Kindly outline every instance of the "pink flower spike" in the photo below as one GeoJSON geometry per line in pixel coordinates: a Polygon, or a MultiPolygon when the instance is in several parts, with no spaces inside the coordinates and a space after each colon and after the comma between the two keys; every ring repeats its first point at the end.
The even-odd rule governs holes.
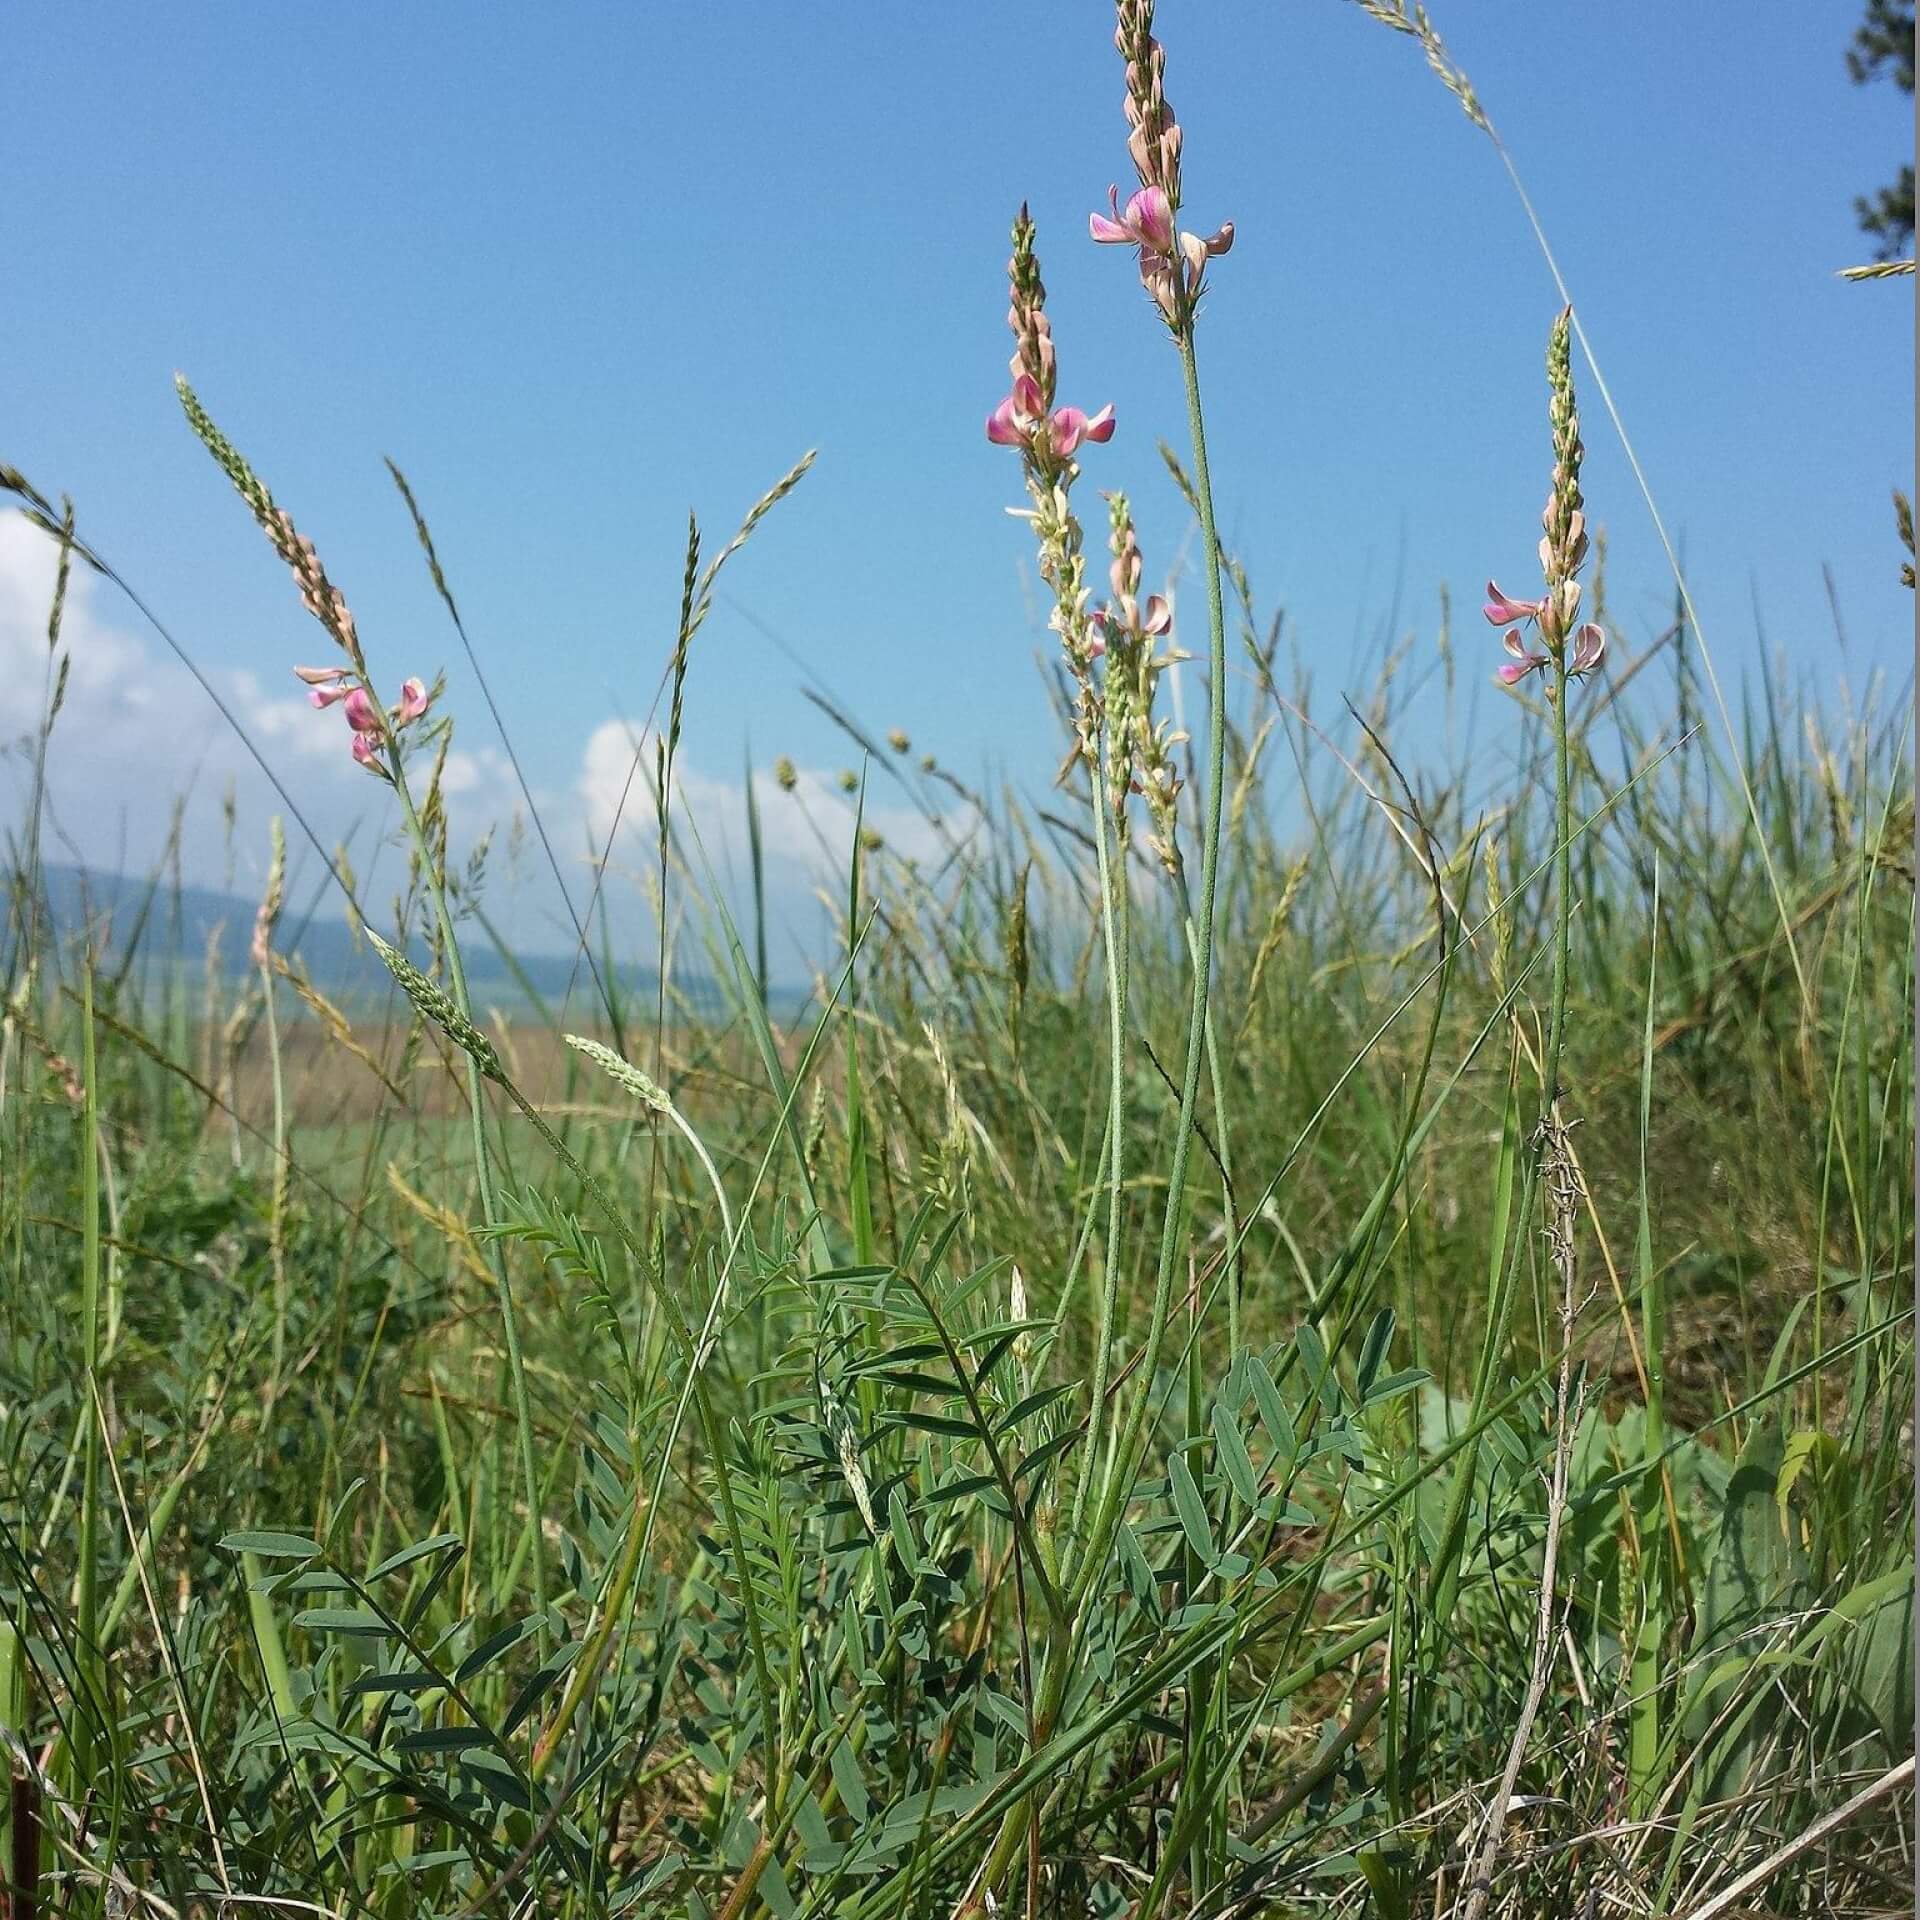
{"type": "MultiPolygon", "coordinates": [[[[357,735],[366,736],[376,735],[383,729],[377,707],[364,688],[356,687],[346,697],[344,712],[349,725],[357,735]]],[[[360,756],[356,746],[356,758],[360,756]]]]}
{"type": "Polygon", "coordinates": [[[308,696],[311,706],[323,710],[349,697],[351,689],[337,685],[328,687],[314,686],[308,696]]]}
{"type": "Polygon", "coordinates": [[[430,697],[423,681],[415,676],[403,682],[401,701],[396,716],[396,724],[405,727],[424,715],[430,704],[430,697]]]}
{"type": "Polygon", "coordinates": [[[1605,633],[1599,625],[1590,622],[1583,625],[1576,631],[1569,671],[1577,675],[1589,674],[1598,667],[1605,649],[1605,633]]]}
{"type": "Polygon", "coordinates": [[[343,667],[322,667],[296,666],[293,670],[298,678],[311,688],[330,685],[346,677],[350,669],[343,667]]]}
{"type": "Polygon", "coordinates": [[[1493,580],[1487,582],[1487,602],[1483,608],[1484,615],[1490,624],[1497,626],[1537,619],[1545,605],[1544,601],[1526,601],[1516,600],[1504,594],[1493,580]]]}

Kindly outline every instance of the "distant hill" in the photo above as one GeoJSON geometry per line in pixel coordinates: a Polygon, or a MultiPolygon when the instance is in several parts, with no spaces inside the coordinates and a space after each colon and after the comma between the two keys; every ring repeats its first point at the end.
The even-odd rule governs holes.
{"type": "MultiPolygon", "coordinates": [[[[175,969],[198,975],[212,952],[223,975],[234,976],[247,967],[256,902],[219,891],[68,867],[48,867],[43,874],[45,908],[56,940],[66,946],[90,929],[108,970],[129,969],[149,975],[175,969]]],[[[307,898],[289,901],[275,938],[280,951],[297,955],[308,976],[328,997],[347,1003],[387,992],[388,982],[378,960],[351,936],[332,891],[309,913],[307,898]]],[[[508,1012],[532,1006],[529,993],[556,1003],[574,980],[573,1004],[590,1006],[597,997],[588,965],[564,954],[514,954],[519,978],[480,927],[468,922],[462,929],[462,956],[474,998],[508,1012]]],[[[657,976],[651,968],[621,967],[616,981],[623,996],[646,1000],[655,992],[657,976]]],[[[677,991],[698,1003],[720,998],[711,982],[679,978],[677,991]]],[[[15,939],[13,902],[8,900],[5,951],[15,939]]],[[[786,989],[776,996],[790,1009],[802,997],[786,989]]]]}

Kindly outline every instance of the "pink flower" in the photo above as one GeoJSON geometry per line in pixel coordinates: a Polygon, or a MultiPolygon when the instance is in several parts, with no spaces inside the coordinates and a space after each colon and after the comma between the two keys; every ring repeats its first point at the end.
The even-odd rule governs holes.
{"type": "Polygon", "coordinates": [[[1545,600],[1529,601],[1516,600],[1505,594],[1493,580],[1487,583],[1487,602],[1483,608],[1483,613],[1490,624],[1498,626],[1538,619],[1546,605],[1545,600]]]}
{"type": "Polygon", "coordinates": [[[1148,254],[1170,255],[1175,239],[1171,206],[1167,195],[1160,187],[1143,187],[1131,196],[1124,211],[1119,208],[1117,187],[1110,187],[1111,218],[1094,213],[1089,216],[1089,236],[1099,244],[1132,244],[1148,254]]]}
{"type": "Polygon", "coordinates": [[[1188,268],[1190,284],[1196,289],[1208,258],[1223,255],[1231,250],[1235,232],[1233,222],[1226,222],[1211,235],[1203,237],[1184,231],[1179,236],[1180,249],[1188,268]]]}
{"type": "Polygon", "coordinates": [[[1569,674],[1584,676],[1596,670],[1603,656],[1605,645],[1605,633],[1598,624],[1590,622],[1581,626],[1574,634],[1572,652],[1568,667],[1569,674]]]}
{"type": "Polygon", "coordinates": [[[361,684],[348,684],[349,669],[295,668],[296,674],[310,686],[310,703],[321,709],[340,704],[349,728],[353,760],[384,777],[391,777],[378,755],[385,740],[424,716],[432,702],[432,694],[423,680],[412,676],[403,683],[399,703],[385,713],[368,688],[361,684]]]}
{"type": "MultiPolygon", "coordinates": [[[[1145,637],[1163,637],[1172,630],[1171,606],[1160,594],[1148,594],[1143,611],[1129,592],[1121,592],[1115,602],[1107,606],[1091,608],[1087,617],[1093,633],[1091,649],[1096,658],[1106,652],[1106,629],[1110,626],[1145,637]]],[[[1120,563],[1116,561],[1114,571],[1118,571],[1120,563]]]]}
{"type": "Polygon", "coordinates": [[[997,406],[986,422],[986,436],[994,444],[1031,449],[1044,428],[1045,445],[1056,459],[1067,460],[1085,441],[1104,442],[1111,438],[1116,424],[1111,404],[1092,416],[1075,407],[1061,407],[1048,417],[1038,383],[1028,374],[1017,376],[1012,393],[997,406]]]}
{"type": "Polygon", "coordinates": [[[1084,441],[1103,443],[1111,439],[1116,425],[1113,407],[1109,404],[1090,417],[1074,406],[1057,409],[1051,419],[1051,433],[1055,451],[1060,458],[1069,458],[1084,441]]]}
{"type": "MultiPolygon", "coordinates": [[[[1179,312],[1181,292],[1190,306],[1204,292],[1203,277],[1207,261],[1232,249],[1235,227],[1229,221],[1207,237],[1175,229],[1169,195],[1156,185],[1138,190],[1121,211],[1116,188],[1109,188],[1112,217],[1090,214],[1088,231],[1095,242],[1108,245],[1131,244],[1138,248],[1141,279],[1171,321],[1179,312]]],[[[1170,130],[1177,141],[1177,128],[1170,130]]]]}
{"type": "Polygon", "coordinates": [[[1103,610],[1101,618],[1130,623],[1142,636],[1161,637],[1170,632],[1172,625],[1171,609],[1164,597],[1158,594],[1148,594],[1143,612],[1128,595],[1117,607],[1103,610]]]}
{"type": "Polygon", "coordinates": [[[1020,424],[1014,396],[1009,396],[1000,403],[987,418],[986,433],[990,442],[999,445],[1022,447],[1028,444],[1029,432],[1020,424]]]}
{"type": "Polygon", "coordinates": [[[1530,673],[1547,665],[1549,657],[1545,653],[1529,651],[1522,641],[1518,627],[1508,631],[1503,638],[1503,648],[1512,657],[1498,669],[1498,677],[1503,684],[1510,686],[1516,685],[1530,673]]]}

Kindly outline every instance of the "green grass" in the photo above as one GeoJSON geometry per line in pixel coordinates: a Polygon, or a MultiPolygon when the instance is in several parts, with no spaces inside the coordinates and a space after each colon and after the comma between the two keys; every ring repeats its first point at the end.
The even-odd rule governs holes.
{"type": "MultiPolygon", "coordinates": [[[[286,1191],[287,1379],[272,1397],[274,1190],[270,1130],[235,1132],[162,1007],[103,997],[92,1029],[100,1156],[44,1052],[85,1053],[79,956],[44,950],[8,1034],[4,1485],[9,1721],[47,1786],[46,1872],[118,1873],[178,1904],[230,1882],[339,1911],[448,1912],[492,1889],[576,1911],[719,1911],[765,1847],[757,1894],[773,1912],[939,1912],[958,1898],[1023,1788],[1038,1817],[1041,1911],[1222,1910],[1260,1886],[1277,1911],[1432,1911],[1503,1756],[1528,1672],[1551,1423],[1554,1301],[1538,1234],[1519,1225],[1541,944],[1542,804],[1523,786],[1498,828],[1496,912],[1457,769],[1428,813],[1460,911],[1460,952],[1439,999],[1425,877],[1347,776],[1296,731],[1317,827],[1286,837],[1253,787],[1224,855],[1218,991],[1244,1271],[1238,1360],[1229,1355],[1220,1174],[1203,1144],[1192,1158],[1179,1290],[1122,1528],[1084,1586],[1057,1726],[1030,1754],[1026,1732],[1087,1409],[1107,1087],[1084,859],[1015,811],[991,820],[937,887],[880,853],[863,870],[857,996],[763,1048],[748,972],[734,1018],[668,1027],[662,1081],[719,1164],[743,1231],[730,1247],[694,1159],[606,1080],[547,1083],[567,1144],[633,1223],[631,1247],[496,1094],[488,1104],[507,1259],[519,1299],[549,1566],[549,1659],[541,1663],[510,1386],[464,1130],[431,1086],[448,1068],[434,1034],[377,1030],[397,1099],[348,1057],[378,1111],[296,1143],[286,1191]],[[1504,1247],[1519,1284],[1478,1447],[1459,1444],[1504,1247]],[[706,1426],[683,1416],[673,1317],[698,1327],[725,1270],[706,1426]],[[1442,1608],[1444,1518],[1461,1461],[1473,1461],[1460,1559],[1442,1608]],[[90,1352],[124,1511],[87,1393],[90,1352]],[[1005,945],[1023,871],[1026,951],[1005,945]]],[[[1558,1584],[1567,1637],[1527,1751],[1500,1883],[1514,1911],[1578,1911],[1567,1888],[1666,1888],[1671,1911],[1765,1855],[1909,1750],[1911,794],[1894,719],[1858,730],[1833,789],[1802,759],[1753,766],[1813,995],[1801,1006],[1754,841],[1705,742],[1656,765],[1577,843],[1566,1081],[1590,1211],[1579,1229],[1581,1407],[1558,1584]]],[[[1184,1014],[1177,930],[1148,895],[1136,910],[1115,1371],[1141,1351],[1184,1014]]],[[[1866,1911],[1892,1898],[1899,1799],[1889,1795],[1768,1888],[1774,1912],[1866,1911]]],[[[1614,790],[1593,765],[1575,785],[1582,814],[1614,790]]]]}
{"type": "MultiPolygon", "coordinates": [[[[301,1018],[285,965],[195,984],[180,963],[100,970],[42,912],[38,786],[11,859],[0,1104],[0,1719],[16,1785],[0,1853],[18,1913],[213,1912],[223,1900],[345,1915],[788,1916],[1862,1914],[1905,1910],[1912,1802],[1913,796],[1905,699],[1833,713],[1776,673],[1721,731],[1702,727],[1693,620],[1581,682],[1559,660],[1479,711],[1472,757],[1402,752],[1403,739],[1463,738],[1460,683],[1491,660],[1420,635],[1351,686],[1353,719],[1310,721],[1239,560],[1215,547],[1204,461],[1185,484],[1219,593],[1186,648],[1228,692],[1192,755],[1153,734],[1157,636],[1115,617],[1096,671],[1073,593],[1105,570],[1074,521],[1037,529],[1068,642],[1062,712],[1090,747],[1046,801],[954,798],[860,731],[949,840],[938,864],[863,845],[815,1001],[795,1020],[768,1012],[764,873],[735,925],[690,821],[655,806],[659,894],[695,934],[621,955],[580,901],[600,975],[657,968],[661,989],[577,1020],[624,1058],[584,1055],[528,1014],[499,1030],[465,1000],[456,936],[480,883],[444,855],[443,713],[381,740],[413,859],[394,911],[352,910],[422,967],[348,1024],[301,1018]],[[1185,781],[1170,815],[1150,809],[1157,754],[1185,781]]],[[[656,796],[679,749],[685,669],[721,569],[806,463],[714,555],[691,526],[656,796]]],[[[309,585],[268,492],[189,396],[193,425],[309,585]]],[[[1556,458],[1578,478],[1565,324],[1555,330],[1556,458]]],[[[1194,304],[1177,290],[1169,314],[1202,446],[1194,304]]],[[[56,539],[72,526],[10,469],[6,487],[56,539]]],[[[1019,455],[1039,492],[1074,479],[1037,441],[1019,455]]],[[[361,638],[321,594],[322,622],[359,672],[361,638]]],[[[1579,564],[1565,516],[1548,586],[1579,564]]]]}

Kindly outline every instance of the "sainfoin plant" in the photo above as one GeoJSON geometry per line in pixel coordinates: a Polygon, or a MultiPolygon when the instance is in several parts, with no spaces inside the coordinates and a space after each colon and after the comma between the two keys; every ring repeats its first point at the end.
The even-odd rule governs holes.
{"type": "MultiPolygon", "coordinates": [[[[744,787],[746,885],[718,882],[678,761],[720,577],[809,470],[803,457],[714,550],[691,518],[654,718],[632,747],[656,943],[638,990],[605,904],[635,841],[599,843],[585,896],[524,795],[579,945],[567,994],[546,995],[495,930],[486,841],[455,858],[454,697],[413,633],[390,660],[297,524],[184,380],[179,400],[333,649],[290,670],[401,859],[387,900],[282,797],[242,970],[137,967],[98,922],[57,938],[41,846],[67,666],[61,614],[74,567],[120,582],[73,513],[3,466],[0,486],[59,553],[25,827],[15,838],[0,1058],[0,1724],[12,1783],[0,1830],[0,1920],[70,1915],[917,1917],[1809,1915],[1893,1911],[1912,1806],[1912,783],[1899,711],[1797,714],[1775,688],[1743,736],[1699,731],[1692,614],[1637,656],[1608,611],[1582,431],[1578,312],[1548,303],[1538,583],[1500,561],[1474,651],[1439,637],[1450,740],[1457,657],[1485,697],[1473,750],[1412,771],[1397,736],[1433,681],[1393,652],[1338,726],[1281,675],[1282,626],[1220,534],[1199,360],[1211,308],[1236,299],[1235,225],[1180,224],[1207,171],[1173,109],[1152,5],[1119,0],[1115,167],[1042,257],[1036,195],[1011,222],[1008,364],[949,438],[996,464],[1045,600],[1045,669],[1064,735],[1054,793],[998,800],[817,692],[868,768],[831,780],[780,756],[744,787]],[[770,979],[764,806],[839,860],[832,954],[797,998],[770,979]],[[329,996],[301,961],[303,837],[349,922],[362,992],[329,996]],[[1161,347],[1117,403],[1068,316],[1122,300],[1161,347]],[[898,850],[865,803],[873,771],[911,796],[923,841],[898,850]],[[475,985],[519,974],[511,1018],[475,985]]],[[[1493,125],[1422,8],[1361,0],[1420,50],[1479,130],[1493,125]]],[[[418,500],[392,469],[437,595],[494,718],[499,715],[418,500]]],[[[1486,407],[1536,409],[1525,371],[1486,407]]]]}

